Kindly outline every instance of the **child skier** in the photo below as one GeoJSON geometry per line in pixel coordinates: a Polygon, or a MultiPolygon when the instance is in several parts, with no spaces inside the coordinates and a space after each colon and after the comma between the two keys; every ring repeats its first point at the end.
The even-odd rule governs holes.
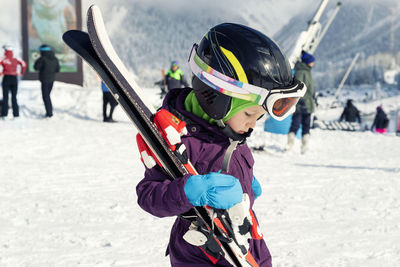
{"type": "MultiPolygon", "coordinates": [[[[166,109],[187,123],[188,134],[182,137],[182,143],[185,144],[189,159],[200,175],[186,175],[173,181],[169,180],[166,173],[158,166],[146,170],[144,178],[137,186],[138,203],[143,209],[157,217],[178,216],[171,231],[170,240],[166,253],[170,258],[171,266],[232,266],[225,258],[221,257],[213,264],[202,249],[185,241],[184,236],[191,224],[190,216],[184,214],[194,207],[207,205],[217,209],[228,209],[241,201],[244,193],[250,197],[250,208],[261,193],[261,186],[253,175],[254,160],[250,151],[245,142],[257,120],[268,111],[270,115],[279,120],[293,112],[298,99],[304,95],[306,88],[304,84],[292,78],[291,69],[286,57],[277,45],[269,38],[256,30],[238,24],[224,23],[214,27],[204,36],[199,45],[194,45],[190,55],[189,62],[193,75],[193,87],[170,91],[164,100],[162,108],[166,109]]],[[[271,266],[271,256],[263,239],[249,239],[250,251],[259,266],[271,266]]]]}

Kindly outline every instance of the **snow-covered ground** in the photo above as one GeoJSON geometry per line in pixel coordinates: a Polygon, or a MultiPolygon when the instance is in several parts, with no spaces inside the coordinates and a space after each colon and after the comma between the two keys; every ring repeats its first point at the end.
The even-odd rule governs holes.
{"type": "MultiPolygon", "coordinates": [[[[136,202],[135,186],[142,177],[144,169],[140,161],[135,142],[136,131],[119,106],[114,117],[119,123],[103,123],[101,119],[101,88],[85,88],[57,83],[52,93],[55,115],[50,119],[43,119],[44,110],[38,82],[20,82],[19,99],[21,117],[14,120],[0,120],[0,266],[14,267],[19,266],[169,266],[169,260],[164,255],[173,218],[156,218],[141,210],[136,202]]],[[[378,135],[371,132],[354,132],[322,131],[317,129],[312,131],[311,148],[307,154],[300,155],[299,142],[292,153],[281,155],[255,151],[255,174],[262,185],[263,193],[254,206],[266,240],[272,254],[274,266],[398,266],[400,261],[400,138],[393,133],[378,135]]],[[[285,137],[265,134],[266,141],[277,146],[284,144],[285,137]]],[[[157,106],[156,91],[148,89],[148,93],[157,106]]],[[[331,118],[341,114],[339,109],[326,112],[331,118]]],[[[393,97],[379,100],[383,103],[400,102],[393,97]]],[[[374,110],[376,102],[359,107],[374,110]]]]}

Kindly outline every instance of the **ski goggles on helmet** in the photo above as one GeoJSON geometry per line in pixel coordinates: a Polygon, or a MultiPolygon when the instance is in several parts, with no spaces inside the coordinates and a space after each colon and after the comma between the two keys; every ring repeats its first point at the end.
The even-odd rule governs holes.
{"type": "Polygon", "coordinates": [[[198,56],[197,51],[198,44],[194,44],[189,59],[189,64],[193,74],[199,78],[203,82],[213,89],[221,93],[232,97],[254,102],[262,106],[275,120],[282,120],[295,111],[295,107],[299,99],[305,95],[307,89],[305,84],[295,79],[293,81],[293,86],[282,88],[269,89],[242,82],[227,76],[210,67],[198,56]]]}

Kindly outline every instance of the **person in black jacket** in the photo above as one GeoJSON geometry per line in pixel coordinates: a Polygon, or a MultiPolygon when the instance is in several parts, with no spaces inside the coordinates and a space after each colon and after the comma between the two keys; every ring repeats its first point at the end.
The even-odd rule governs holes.
{"type": "Polygon", "coordinates": [[[53,116],[53,109],[51,100],[50,95],[55,79],[55,73],[59,72],[60,68],[58,59],[55,57],[54,53],[49,46],[44,44],[39,47],[39,49],[41,56],[35,61],[34,65],[34,69],[39,72],[39,78],[41,85],[42,96],[44,103],[46,112],[45,116],[49,118],[53,116]]]}
{"type": "Polygon", "coordinates": [[[352,99],[348,99],[345,107],[342,114],[341,115],[339,121],[342,121],[343,119],[348,122],[357,122],[361,123],[361,119],[359,110],[356,108],[352,102],[352,99]]]}
{"type": "Polygon", "coordinates": [[[375,131],[379,133],[386,133],[389,122],[389,120],[385,112],[383,111],[382,106],[378,106],[376,110],[377,110],[373,123],[371,127],[371,130],[372,132],[375,127],[375,131]]]}

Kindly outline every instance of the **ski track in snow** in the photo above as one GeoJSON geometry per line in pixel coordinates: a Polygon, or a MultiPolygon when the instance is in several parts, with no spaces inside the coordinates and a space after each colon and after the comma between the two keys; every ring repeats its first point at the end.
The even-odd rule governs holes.
{"type": "MultiPolygon", "coordinates": [[[[119,106],[114,117],[119,123],[106,124],[101,121],[101,88],[84,88],[58,83],[51,93],[56,115],[50,120],[39,118],[44,111],[38,82],[21,82],[18,99],[25,112],[16,120],[0,121],[0,266],[169,266],[169,258],[164,256],[174,218],[156,218],[140,209],[136,202],[135,186],[142,177],[144,171],[135,142],[136,131],[119,106]]],[[[312,131],[310,150],[306,155],[300,155],[300,141],[296,140],[294,151],[279,156],[255,151],[255,175],[262,185],[263,193],[256,201],[255,209],[275,266],[397,266],[400,261],[400,138],[390,134],[384,136],[366,132],[322,131],[317,129],[312,131]]],[[[275,145],[284,145],[285,137],[275,137],[275,145]]],[[[154,90],[150,90],[154,102],[159,102],[154,90]]]]}

